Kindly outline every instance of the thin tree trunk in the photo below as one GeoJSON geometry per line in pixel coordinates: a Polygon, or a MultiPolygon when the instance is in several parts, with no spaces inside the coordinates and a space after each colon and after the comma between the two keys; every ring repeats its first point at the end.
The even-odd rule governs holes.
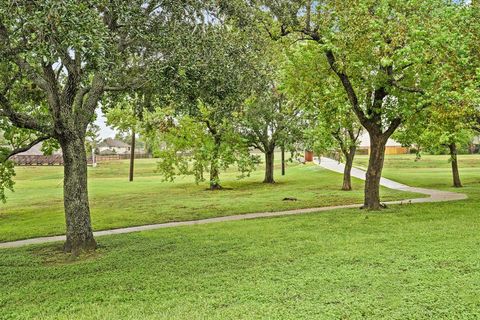
{"type": "Polygon", "coordinates": [[[64,166],[64,201],[66,224],[66,242],[63,249],[67,252],[71,252],[74,255],[78,255],[81,250],[94,250],[96,247],[96,242],[93,236],[91,224],[88,195],[87,176],[87,160],[84,141],[84,137],[68,137],[64,139],[59,139],[62,147],[64,166]]]}
{"type": "Polygon", "coordinates": [[[212,153],[211,161],[210,176],[210,190],[218,190],[222,189],[222,188],[219,182],[219,157],[221,140],[218,136],[214,136],[214,143],[215,143],[213,152],[212,153]]]}
{"type": "Polygon", "coordinates": [[[346,161],[344,170],[342,190],[347,191],[348,191],[352,190],[351,175],[351,171],[353,166],[353,162],[356,150],[356,146],[351,146],[348,151],[345,155],[346,161]]]}
{"type": "Polygon", "coordinates": [[[136,143],[135,130],[133,127],[132,129],[131,147],[130,164],[129,181],[132,182],[134,178],[134,170],[135,152],[135,145],[136,143]]]}
{"type": "Polygon", "coordinates": [[[283,145],[281,148],[281,172],[282,176],[285,176],[286,172],[285,171],[286,167],[285,169],[285,149],[283,145]]]}
{"type": "Polygon", "coordinates": [[[457,147],[455,143],[451,143],[449,146],[451,159],[451,163],[453,179],[453,186],[458,188],[463,187],[461,181],[459,173],[458,164],[458,154],[457,147]]]}
{"type": "Polygon", "coordinates": [[[274,148],[270,148],[272,149],[268,149],[265,153],[265,177],[263,182],[272,184],[275,183],[274,178],[274,148]]]}
{"type": "Polygon", "coordinates": [[[384,157],[386,141],[381,135],[375,135],[370,133],[370,152],[369,163],[366,175],[365,188],[364,208],[370,210],[380,210],[382,206],[381,207],[380,200],[380,182],[384,161],[384,157]]]}

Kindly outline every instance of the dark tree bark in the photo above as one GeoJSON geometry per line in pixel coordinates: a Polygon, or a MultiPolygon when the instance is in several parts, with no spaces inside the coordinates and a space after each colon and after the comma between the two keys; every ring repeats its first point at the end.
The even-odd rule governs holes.
{"type": "MultiPolygon", "coordinates": [[[[64,245],[64,250],[77,255],[83,250],[92,250],[96,248],[96,243],[93,236],[91,225],[87,185],[87,160],[85,146],[85,136],[88,124],[92,120],[98,101],[103,93],[104,83],[103,77],[96,75],[93,79],[91,86],[88,90],[79,88],[80,79],[75,71],[71,71],[68,76],[67,83],[61,93],[56,89],[59,85],[57,80],[52,76],[53,72],[51,65],[44,67],[44,77],[48,80],[42,79],[35,81],[47,94],[49,105],[52,111],[53,123],[48,125],[41,123],[28,115],[17,113],[3,95],[0,100],[4,112],[13,124],[23,128],[27,128],[56,139],[61,145],[64,163],[64,203],[66,226],[66,241],[64,245]]],[[[24,68],[31,70],[29,66],[24,68]]]]}
{"type": "Polygon", "coordinates": [[[346,129],[342,135],[342,128],[337,128],[336,130],[331,132],[332,135],[339,145],[339,148],[345,158],[345,165],[344,169],[342,190],[347,191],[352,190],[351,175],[351,171],[353,166],[353,162],[357,148],[356,144],[359,136],[361,132],[361,128],[356,130],[352,127],[346,129]]]}
{"type": "MultiPolygon", "coordinates": [[[[402,117],[398,116],[390,120],[388,127],[384,128],[385,122],[382,118],[382,113],[384,100],[389,94],[387,87],[380,87],[376,88],[369,93],[368,97],[372,97],[371,102],[367,103],[366,110],[361,107],[356,93],[348,75],[342,71],[338,69],[334,53],[328,50],[325,53],[329,64],[332,69],[337,75],[343,86],[354,112],[365,129],[369,132],[371,147],[369,162],[366,176],[365,187],[364,208],[371,210],[378,210],[382,207],[379,194],[381,174],[383,170],[385,146],[388,139],[400,125],[403,121],[402,117]]],[[[420,94],[424,93],[422,89],[401,86],[395,79],[391,69],[387,68],[386,73],[390,80],[391,84],[404,91],[420,94]]]]}
{"type": "Polygon", "coordinates": [[[275,183],[274,176],[274,152],[275,148],[274,147],[267,150],[266,149],[265,156],[265,177],[263,182],[266,183],[274,184],[275,183]]]}
{"type": "Polygon", "coordinates": [[[453,186],[457,188],[459,188],[463,187],[460,177],[459,173],[458,162],[458,154],[457,147],[455,143],[450,143],[449,146],[450,154],[451,158],[451,162],[453,181],[453,186]]]}
{"type": "Polygon", "coordinates": [[[214,191],[215,190],[221,190],[222,188],[222,187],[219,182],[219,173],[218,166],[217,166],[213,163],[211,164],[210,177],[210,190],[214,191]]]}
{"type": "Polygon", "coordinates": [[[134,170],[135,152],[135,147],[136,139],[135,134],[135,130],[133,127],[132,132],[131,147],[130,164],[129,177],[129,181],[132,182],[134,178],[134,170]]]}
{"type": "Polygon", "coordinates": [[[351,175],[351,171],[353,166],[353,162],[356,151],[356,146],[351,146],[348,151],[348,152],[344,153],[345,159],[346,161],[344,170],[343,181],[342,190],[347,191],[348,191],[352,190],[351,175]]]}
{"type": "Polygon", "coordinates": [[[220,172],[219,165],[219,160],[221,141],[220,137],[216,134],[215,133],[214,140],[214,148],[212,152],[211,162],[210,175],[210,190],[218,190],[222,189],[222,187],[219,182],[219,176],[220,172]]]}
{"type": "Polygon", "coordinates": [[[383,168],[384,160],[385,147],[387,139],[381,136],[375,136],[371,134],[370,139],[370,150],[369,163],[366,175],[365,187],[365,191],[364,208],[370,210],[378,210],[382,208],[380,201],[380,182],[383,168]]]}
{"type": "MultiPolygon", "coordinates": [[[[350,77],[347,73],[348,68],[342,68],[337,62],[335,51],[327,48],[324,53],[331,70],[336,74],[344,89],[353,110],[363,127],[369,132],[371,139],[371,150],[370,159],[365,186],[365,200],[364,207],[368,209],[377,210],[381,208],[379,193],[379,183],[383,167],[385,146],[386,142],[404,120],[400,114],[393,118],[389,119],[388,125],[385,120],[386,113],[383,104],[383,99],[389,95],[391,88],[414,94],[424,95],[423,88],[404,86],[402,82],[403,77],[397,78],[399,71],[392,66],[380,67],[385,77],[385,82],[367,93],[364,103],[360,101],[350,77]]],[[[319,29],[310,29],[308,19],[305,26],[299,30],[293,32],[298,32],[302,33],[310,40],[318,43],[323,46],[325,45],[325,40],[319,29]]],[[[287,24],[282,24],[280,36],[286,36],[292,32],[289,28],[287,24]]],[[[409,66],[403,66],[403,70],[409,66]]]]}
{"type": "Polygon", "coordinates": [[[88,195],[87,180],[87,161],[84,136],[67,136],[58,139],[62,147],[64,163],[64,201],[66,224],[66,241],[64,245],[64,251],[77,255],[82,250],[92,250],[96,248],[96,242],[93,236],[91,225],[88,195]]]}
{"type": "MultiPolygon", "coordinates": [[[[87,184],[87,160],[85,146],[85,137],[88,124],[93,120],[96,108],[105,91],[122,91],[134,88],[134,83],[128,86],[107,86],[108,73],[114,69],[116,54],[107,54],[110,67],[100,68],[97,60],[93,61],[79,50],[67,46],[55,36],[40,39],[59,56],[49,62],[39,56],[39,60],[25,58],[21,51],[29,52],[30,46],[25,43],[12,42],[9,28],[0,20],[0,41],[5,52],[9,52],[7,59],[18,67],[18,77],[29,80],[45,94],[44,100],[48,105],[48,118],[36,118],[23,111],[13,108],[6,95],[7,91],[0,91],[0,116],[7,116],[14,126],[35,131],[43,137],[54,138],[60,143],[63,152],[64,166],[64,200],[66,223],[66,235],[65,250],[76,255],[81,251],[95,249],[96,243],[94,239],[91,225],[87,184]]],[[[104,5],[98,17],[109,31],[109,43],[115,51],[124,52],[131,36],[128,32],[119,32],[118,16],[115,10],[104,5]]],[[[43,10],[42,3],[28,4],[29,10],[43,10]]],[[[32,33],[24,28],[15,28],[17,32],[32,33]]]]}
{"type": "Polygon", "coordinates": [[[286,172],[284,171],[286,171],[285,158],[285,149],[282,145],[281,152],[281,172],[282,176],[285,176],[286,172]]]}

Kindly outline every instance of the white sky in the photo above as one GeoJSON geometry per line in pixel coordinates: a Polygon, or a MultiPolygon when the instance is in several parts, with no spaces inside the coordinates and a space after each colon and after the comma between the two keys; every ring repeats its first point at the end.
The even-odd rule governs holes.
{"type": "Polygon", "coordinates": [[[115,137],[116,131],[110,127],[106,125],[106,120],[100,108],[98,108],[97,111],[97,118],[95,122],[100,128],[99,136],[103,139],[111,137],[115,137]]]}

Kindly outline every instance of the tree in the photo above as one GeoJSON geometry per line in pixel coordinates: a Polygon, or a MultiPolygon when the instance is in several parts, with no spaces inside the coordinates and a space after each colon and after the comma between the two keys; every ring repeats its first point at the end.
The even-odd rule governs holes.
{"type": "Polygon", "coordinates": [[[210,191],[223,189],[220,183],[220,170],[224,170],[236,164],[240,173],[239,179],[249,174],[255,167],[258,161],[249,151],[247,141],[240,136],[233,127],[226,123],[222,125],[219,134],[212,134],[205,121],[199,121],[198,117],[192,117],[187,114],[176,118],[168,124],[157,122],[156,127],[158,131],[155,135],[155,139],[163,144],[163,147],[157,149],[155,153],[159,158],[157,169],[163,176],[165,180],[173,181],[177,175],[193,175],[197,184],[205,180],[205,171],[210,174],[208,179],[210,191]]]}
{"type": "Polygon", "coordinates": [[[316,153],[334,152],[338,152],[340,156],[340,160],[344,160],[345,166],[343,176],[342,190],[347,191],[352,190],[351,173],[354,159],[357,149],[360,135],[363,129],[352,112],[348,103],[340,104],[333,104],[327,103],[321,107],[316,108],[318,113],[311,115],[311,129],[306,132],[310,136],[312,148],[316,153]]]}
{"type": "MultiPolygon", "coordinates": [[[[415,145],[417,149],[417,157],[419,158],[422,150],[434,153],[448,149],[452,170],[453,186],[458,188],[462,187],[459,171],[458,158],[458,146],[466,145],[472,140],[474,133],[471,121],[471,109],[462,107],[449,98],[451,104],[444,103],[442,99],[441,105],[433,105],[427,110],[417,115],[415,121],[405,122],[395,135],[395,139],[404,145],[409,146],[415,145]]],[[[444,92],[443,97],[448,96],[448,92],[444,92]]]]}
{"type": "Polygon", "coordinates": [[[146,96],[138,92],[133,93],[128,93],[109,101],[109,105],[106,106],[106,114],[107,123],[118,130],[122,133],[130,134],[130,139],[122,139],[126,143],[130,144],[131,148],[130,160],[129,181],[133,181],[134,177],[134,163],[135,159],[136,137],[137,133],[140,131],[138,127],[140,126],[141,118],[145,104],[146,96]]]}
{"type": "Polygon", "coordinates": [[[374,210],[381,209],[379,190],[386,142],[399,126],[411,116],[427,106],[424,96],[432,74],[436,71],[431,62],[433,55],[441,48],[439,40],[447,41],[454,37],[441,27],[450,5],[438,0],[401,2],[390,0],[370,2],[344,1],[321,2],[317,1],[266,1],[258,11],[271,35],[277,37],[287,36],[316,43],[321,47],[323,56],[332,70],[328,76],[334,75],[343,88],[353,111],[364,128],[369,132],[371,149],[365,184],[364,208],[374,210]]]}
{"type": "MultiPolygon", "coordinates": [[[[166,34],[178,34],[185,25],[194,26],[199,24],[197,11],[192,8],[195,2],[131,1],[127,3],[101,1],[90,3],[79,1],[3,1],[0,6],[0,66],[2,81],[0,91],[0,115],[7,127],[13,126],[30,132],[32,139],[22,149],[47,139],[56,139],[62,148],[64,161],[64,199],[67,239],[63,249],[76,255],[82,250],[90,250],[96,247],[91,225],[87,185],[87,165],[85,147],[86,129],[93,119],[99,101],[107,91],[119,91],[140,86],[145,80],[142,72],[149,63],[144,54],[141,63],[132,58],[148,51],[147,42],[155,43],[155,59],[162,51],[166,58],[170,42],[165,39],[166,34]]],[[[2,157],[3,162],[2,177],[11,178],[12,166],[6,159],[19,150],[11,150],[10,154],[2,157]]],[[[12,185],[3,183],[8,189],[12,185]]]]}
{"type": "MultiPolygon", "coordinates": [[[[175,129],[188,134],[184,130],[193,129],[191,139],[197,139],[208,146],[201,144],[189,145],[187,141],[181,142],[170,134],[163,134],[161,141],[167,143],[171,149],[187,148],[189,154],[193,154],[194,165],[196,173],[208,170],[210,175],[209,180],[211,190],[217,190],[222,188],[219,177],[221,167],[225,168],[234,163],[241,164],[242,168],[252,168],[244,163],[249,159],[253,161],[252,157],[245,157],[245,150],[238,150],[233,148],[246,148],[245,143],[240,143],[239,138],[234,136],[234,128],[235,114],[239,112],[246,99],[251,95],[257,76],[254,61],[256,49],[256,45],[246,34],[220,18],[215,18],[214,23],[198,29],[194,33],[188,49],[192,54],[183,56],[177,56],[177,61],[170,66],[177,77],[174,83],[176,89],[171,95],[171,99],[159,103],[163,105],[171,105],[175,110],[173,117],[179,124],[175,129]],[[192,121],[196,122],[198,126],[194,131],[192,121]],[[208,154],[203,153],[207,148],[208,154]]],[[[171,170],[176,171],[182,162],[172,163],[172,157],[179,160],[173,153],[164,151],[159,154],[163,157],[160,163],[163,172],[168,175],[166,171],[171,170]]],[[[203,174],[197,173],[197,180],[203,180],[203,174]]],[[[184,173],[190,170],[178,170],[184,173]]]]}
{"type": "Polygon", "coordinates": [[[62,145],[64,160],[64,200],[67,228],[67,239],[64,250],[76,252],[81,249],[92,249],[96,247],[91,227],[88,199],[85,144],[85,133],[105,85],[102,66],[95,67],[93,73],[83,69],[81,63],[88,63],[90,68],[102,62],[93,57],[101,56],[103,32],[108,30],[96,14],[68,1],[62,5],[48,4],[41,6],[35,3],[23,4],[2,4],[0,27],[0,37],[4,66],[8,69],[11,81],[7,85],[0,97],[1,107],[0,115],[8,118],[9,122],[15,126],[38,132],[38,137],[33,142],[54,138],[62,145]],[[16,104],[15,89],[22,82],[33,87],[45,102],[41,111],[36,104],[27,106],[23,110],[19,110],[22,106],[16,104]],[[29,109],[44,116],[39,119],[28,114],[29,109]],[[74,23],[81,21],[85,28],[73,28],[74,23]],[[81,43],[81,38],[93,40],[81,43]]]}
{"type": "Polygon", "coordinates": [[[304,43],[292,48],[289,53],[289,62],[286,68],[284,81],[286,90],[295,103],[303,108],[305,121],[308,125],[305,131],[305,139],[312,150],[319,154],[338,151],[345,161],[345,166],[342,189],[348,191],[352,189],[351,178],[351,170],[353,166],[353,162],[362,128],[355,115],[351,109],[343,92],[332,78],[321,78],[317,74],[326,74],[329,68],[325,61],[319,60],[317,56],[321,53],[318,47],[309,43],[304,43]]]}
{"type": "Polygon", "coordinates": [[[416,115],[414,119],[404,123],[397,138],[405,144],[409,145],[414,143],[428,150],[441,149],[447,148],[450,155],[454,187],[462,187],[458,166],[458,146],[467,144],[472,138],[479,112],[478,107],[480,103],[480,79],[478,75],[480,54],[479,39],[479,25],[480,11],[472,5],[457,4],[453,5],[445,11],[443,23],[440,28],[454,36],[447,39],[437,38],[443,41],[441,48],[432,59],[432,63],[436,65],[436,72],[432,74],[428,95],[429,108],[416,115]]]}
{"type": "Polygon", "coordinates": [[[478,114],[478,107],[480,103],[480,79],[478,72],[480,67],[479,24],[480,13],[478,9],[478,3],[473,2],[468,6],[457,6],[456,10],[449,12],[446,28],[456,36],[437,57],[439,64],[438,77],[434,83],[437,94],[432,95],[433,105],[429,118],[429,124],[426,136],[433,137],[434,145],[444,145],[448,147],[452,169],[453,187],[462,187],[458,166],[458,145],[466,144],[472,140],[475,123],[475,118],[478,114]]]}
{"type": "Polygon", "coordinates": [[[238,121],[241,133],[248,139],[250,145],[264,153],[265,163],[265,172],[264,183],[275,183],[274,174],[274,160],[276,147],[280,147],[282,154],[282,174],[284,174],[285,158],[284,153],[286,149],[295,152],[297,143],[303,138],[301,109],[289,98],[285,91],[285,67],[287,59],[283,48],[270,39],[261,38],[255,35],[262,44],[263,51],[257,53],[254,62],[258,71],[259,76],[254,84],[255,89],[252,95],[247,100],[238,116],[238,121]]]}
{"type": "Polygon", "coordinates": [[[287,99],[286,95],[273,85],[264,89],[263,93],[258,93],[251,97],[245,105],[243,112],[239,114],[242,134],[248,139],[250,145],[264,153],[265,161],[265,172],[264,183],[275,183],[274,174],[274,158],[276,147],[280,146],[283,152],[285,149],[294,151],[296,144],[302,138],[300,110],[287,99]]]}

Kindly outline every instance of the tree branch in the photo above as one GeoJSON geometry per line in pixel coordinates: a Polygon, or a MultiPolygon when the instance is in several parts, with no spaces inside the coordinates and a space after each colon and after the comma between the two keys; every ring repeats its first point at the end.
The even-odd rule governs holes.
{"type": "Polygon", "coordinates": [[[9,80],[5,87],[0,94],[2,95],[6,95],[8,93],[15,83],[20,77],[21,73],[19,72],[17,72],[13,78],[9,80]]]}
{"type": "Polygon", "coordinates": [[[402,119],[400,118],[395,118],[391,123],[389,127],[383,134],[384,137],[388,139],[395,131],[400,125],[402,123],[402,119]]]}
{"type": "Polygon", "coordinates": [[[39,143],[49,139],[53,137],[49,136],[43,136],[36,139],[27,145],[28,146],[17,148],[15,149],[10,152],[5,159],[5,161],[18,154],[21,153],[25,152],[29,150],[34,146],[39,143]]]}
{"type": "Polygon", "coordinates": [[[418,93],[423,94],[426,92],[424,90],[420,88],[403,86],[404,85],[399,84],[397,80],[391,80],[392,85],[397,88],[403,91],[414,93],[418,93]]]}
{"type": "MultiPolygon", "coordinates": [[[[81,90],[81,94],[86,94],[87,91],[83,91],[88,89],[88,96],[85,102],[74,106],[75,119],[80,122],[77,122],[86,128],[92,118],[99,101],[101,97],[104,92],[105,80],[102,74],[99,72],[94,75],[92,82],[91,88],[87,89],[81,90]]],[[[80,101],[77,95],[76,102],[83,102],[83,95],[80,101]]]]}
{"type": "Polygon", "coordinates": [[[6,117],[16,126],[20,128],[28,129],[37,131],[44,134],[50,135],[53,130],[52,128],[43,125],[38,122],[37,119],[26,114],[15,111],[8,100],[4,95],[0,94],[0,106],[2,107],[0,110],[0,116],[6,117]]]}
{"type": "Polygon", "coordinates": [[[348,76],[337,68],[336,61],[334,54],[331,50],[326,50],[325,54],[330,67],[340,79],[355,113],[364,127],[370,126],[370,123],[364,113],[360,108],[358,98],[348,76]]]}
{"type": "Polygon", "coordinates": [[[140,79],[136,79],[136,80],[128,84],[123,85],[119,86],[105,86],[104,89],[105,92],[120,92],[128,90],[138,90],[144,87],[148,82],[149,81],[141,81],[140,79]]]}

